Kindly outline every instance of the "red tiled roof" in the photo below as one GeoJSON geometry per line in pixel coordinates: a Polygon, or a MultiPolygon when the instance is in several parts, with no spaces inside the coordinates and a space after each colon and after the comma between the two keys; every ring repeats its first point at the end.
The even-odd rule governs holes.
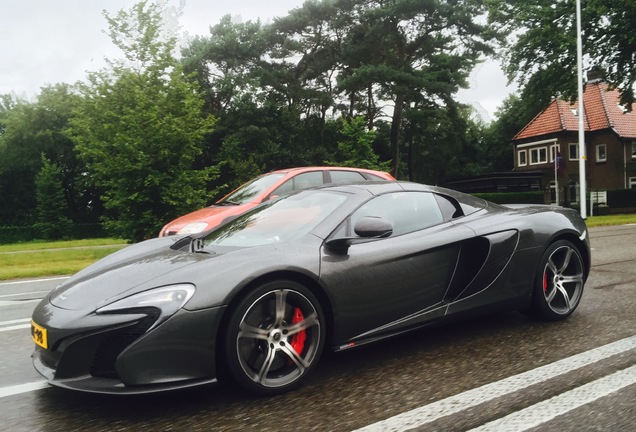
{"type": "MultiPolygon", "coordinates": [[[[584,93],[585,120],[584,125],[586,131],[596,131],[613,128],[619,136],[627,138],[636,138],[636,112],[626,112],[619,106],[620,94],[619,90],[608,90],[608,84],[600,82],[587,83],[584,93]]],[[[514,141],[566,131],[578,131],[578,118],[575,114],[578,110],[578,100],[573,105],[560,99],[554,99],[546,109],[539,114],[514,137],[514,141]]]]}

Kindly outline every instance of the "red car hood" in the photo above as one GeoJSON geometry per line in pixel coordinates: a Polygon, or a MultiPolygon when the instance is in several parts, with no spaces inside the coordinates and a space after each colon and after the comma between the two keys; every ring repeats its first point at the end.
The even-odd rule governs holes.
{"type": "Polygon", "coordinates": [[[249,210],[257,205],[256,203],[247,203],[238,205],[214,205],[189,213],[174,220],[167,224],[161,231],[160,236],[163,236],[176,234],[187,225],[193,223],[207,223],[207,226],[200,231],[211,229],[221,224],[227,218],[239,215],[249,210]]]}

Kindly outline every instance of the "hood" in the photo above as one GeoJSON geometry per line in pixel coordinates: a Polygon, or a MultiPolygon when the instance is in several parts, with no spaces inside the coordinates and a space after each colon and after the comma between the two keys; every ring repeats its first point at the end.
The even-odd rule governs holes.
{"type": "Polygon", "coordinates": [[[50,303],[57,307],[70,310],[96,309],[117,299],[135,293],[135,288],[142,285],[146,287],[148,283],[158,279],[167,274],[209,258],[214,255],[199,254],[173,250],[169,247],[174,243],[174,238],[161,238],[143,242],[128,247],[108,256],[83,270],[52,291],[49,298],[50,303]]]}
{"type": "Polygon", "coordinates": [[[176,219],[165,225],[161,232],[162,236],[177,234],[179,230],[191,223],[205,223],[208,225],[200,231],[209,230],[221,224],[225,219],[242,214],[256,205],[253,203],[247,203],[238,205],[215,205],[191,212],[176,219]]]}

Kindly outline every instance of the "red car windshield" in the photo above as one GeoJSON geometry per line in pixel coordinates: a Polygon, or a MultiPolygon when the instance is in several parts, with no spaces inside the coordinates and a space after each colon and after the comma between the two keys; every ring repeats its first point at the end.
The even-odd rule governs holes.
{"type": "Polygon", "coordinates": [[[227,196],[217,202],[218,205],[229,204],[242,204],[250,202],[260,195],[261,195],[285,175],[281,173],[274,174],[267,174],[259,177],[245,184],[227,196]]]}

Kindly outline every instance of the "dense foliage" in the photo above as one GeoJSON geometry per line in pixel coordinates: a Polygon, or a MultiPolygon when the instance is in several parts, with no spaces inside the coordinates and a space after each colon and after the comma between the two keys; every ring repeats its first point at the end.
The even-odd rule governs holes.
{"type": "MultiPolygon", "coordinates": [[[[512,169],[510,139],[557,95],[572,96],[576,86],[573,50],[575,45],[573,0],[310,0],[269,24],[233,21],[228,15],[212,25],[209,34],[196,36],[176,51],[176,35],[164,25],[167,12],[162,3],[143,1],[114,15],[105,14],[112,42],[123,51],[123,59],[112,59],[105,69],[89,73],[85,82],[74,85],[59,84],[43,88],[35,101],[28,102],[11,95],[0,95],[0,225],[32,226],[49,218],[62,227],[68,219],[75,225],[100,221],[114,235],[134,240],[155,236],[164,222],[207,204],[248,179],[272,169],[308,165],[344,165],[388,170],[400,178],[440,185],[450,178],[512,169]],[[456,94],[476,64],[500,50],[510,79],[516,79],[522,90],[506,100],[489,126],[475,119],[470,108],[457,102],[456,94]]],[[[626,103],[632,100],[634,41],[625,24],[636,20],[636,3],[630,0],[584,0],[585,48],[590,65],[602,67],[609,82],[623,89],[626,103]]],[[[43,236],[63,236],[64,230],[41,226],[43,236]]]]}
{"type": "MultiPolygon", "coordinates": [[[[493,28],[508,36],[504,57],[509,78],[516,79],[526,87],[528,93],[545,106],[554,97],[559,95],[572,100],[577,94],[576,35],[576,9],[574,0],[487,0],[489,5],[489,18],[493,28]]],[[[622,90],[622,101],[629,106],[635,101],[634,84],[636,80],[636,69],[634,63],[636,52],[636,41],[630,28],[636,20],[636,3],[632,0],[580,0],[583,49],[587,69],[596,69],[602,73],[607,81],[622,90]]]]}

